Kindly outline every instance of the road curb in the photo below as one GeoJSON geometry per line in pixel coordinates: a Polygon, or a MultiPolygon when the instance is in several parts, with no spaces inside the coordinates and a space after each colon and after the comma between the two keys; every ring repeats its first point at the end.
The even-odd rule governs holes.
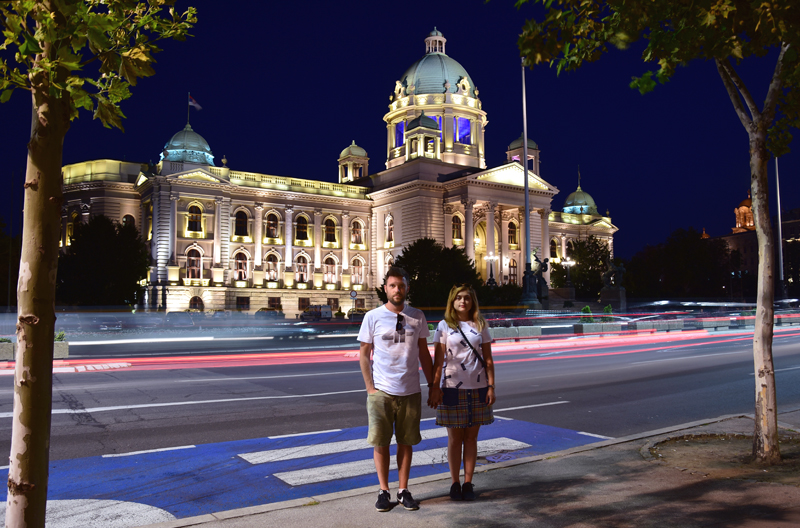
{"type": "MultiPolygon", "coordinates": [[[[321,495],[267,504],[228,510],[144,526],[139,528],[178,528],[201,525],[207,523],[265,513],[291,508],[316,505],[322,503],[362,495],[374,494],[378,488],[374,485],[321,495]]],[[[618,438],[606,440],[564,450],[538,455],[500,462],[475,468],[475,473],[482,473],[590,451],[653,437],[661,437],[684,430],[738,418],[753,418],[752,414],[730,414],[711,419],[700,420],[618,438]]],[[[451,479],[448,472],[409,479],[409,486],[437,481],[451,479]]],[[[397,482],[392,482],[389,487],[397,488],[397,482]]],[[[779,424],[782,428],[785,424],[779,424]]]]}

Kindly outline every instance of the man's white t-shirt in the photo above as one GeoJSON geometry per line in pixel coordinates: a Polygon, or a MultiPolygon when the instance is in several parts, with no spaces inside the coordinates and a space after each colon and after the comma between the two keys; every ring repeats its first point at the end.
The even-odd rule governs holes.
{"type": "Polygon", "coordinates": [[[365,314],[358,337],[360,342],[373,344],[372,376],[375,388],[393,396],[404,396],[421,392],[419,373],[419,353],[418,340],[429,336],[427,321],[422,311],[406,305],[401,313],[403,318],[401,331],[397,332],[398,315],[382,305],[365,314]]]}
{"type": "MultiPolygon", "coordinates": [[[[442,343],[445,347],[445,353],[441,384],[441,388],[477,389],[484,388],[489,384],[484,369],[473,351],[469,348],[460,332],[456,329],[450,328],[445,320],[441,320],[434,334],[434,343],[442,343]]],[[[482,354],[481,343],[491,343],[492,339],[488,326],[484,327],[483,331],[479,332],[473,323],[460,321],[459,325],[464,334],[475,349],[482,354]]]]}

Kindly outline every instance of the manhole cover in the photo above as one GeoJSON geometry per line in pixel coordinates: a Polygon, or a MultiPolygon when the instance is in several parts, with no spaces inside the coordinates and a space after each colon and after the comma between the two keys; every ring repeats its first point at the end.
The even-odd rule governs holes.
{"type": "Polygon", "coordinates": [[[500,454],[492,455],[486,457],[487,462],[495,463],[512,460],[516,458],[514,455],[506,453],[502,453],[500,454]]]}

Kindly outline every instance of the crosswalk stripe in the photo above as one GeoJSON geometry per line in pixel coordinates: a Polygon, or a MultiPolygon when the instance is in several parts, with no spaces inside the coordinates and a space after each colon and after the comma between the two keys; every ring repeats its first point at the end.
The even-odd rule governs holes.
{"type": "MultiPolygon", "coordinates": [[[[365,460],[285,472],[275,473],[274,476],[292,486],[296,486],[352,477],[373,473],[375,469],[373,458],[365,460]]],[[[489,440],[478,441],[478,456],[485,456],[493,452],[517,450],[531,447],[530,444],[513,440],[508,438],[498,438],[489,440]]],[[[436,448],[413,453],[412,466],[417,466],[447,463],[447,448],[436,448]]],[[[394,457],[390,463],[390,470],[398,469],[394,457]]]]}
{"type": "MultiPolygon", "coordinates": [[[[353,440],[301,446],[241,454],[237,456],[252,464],[258,464],[331,454],[369,448],[373,447],[364,439],[353,440]]],[[[422,440],[446,437],[447,433],[446,428],[436,428],[421,431],[422,440]]],[[[397,440],[393,438],[391,443],[395,444],[397,440]]]]}

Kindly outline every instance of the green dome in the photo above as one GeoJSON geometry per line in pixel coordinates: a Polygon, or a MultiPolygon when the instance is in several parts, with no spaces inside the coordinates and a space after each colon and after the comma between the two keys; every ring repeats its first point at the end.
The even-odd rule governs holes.
{"type": "MultiPolygon", "coordinates": [[[[519,138],[511,143],[508,147],[509,151],[517,149],[522,147],[523,143],[523,134],[519,138]]],[[[538,150],[538,144],[529,137],[527,141],[527,145],[528,149],[538,150]]]]}
{"type": "MultiPolygon", "coordinates": [[[[439,94],[447,92],[458,93],[458,83],[465,78],[469,84],[468,95],[477,98],[475,91],[475,85],[470,76],[460,63],[450,57],[443,52],[431,51],[408,68],[400,78],[400,82],[406,89],[408,94],[408,89],[412,84],[415,88],[412,94],[439,94]],[[449,89],[445,88],[445,83],[449,83],[449,89]]],[[[430,36],[443,38],[442,33],[435,29],[430,36]]]]}
{"type": "Polygon", "coordinates": [[[595,215],[599,214],[595,203],[592,197],[587,193],[583,191],[579,185],[576,190],[568,196],[564,204],[563,212],[575,214],[591,214],[595,215]]]}
{"type": "Polygon", "coordinates": [[[443,35],[440,31],[439,32],[435,26],[434,29],[432,32],[430,32],[429,36],[443,36],[443,35]]]}
{"type": "Polygon", "coordinates": [[[204,138],[197,133],[193,131],[192,127],[187,123],[186,127],[172,136],[170,140],[165,146],[161,155],[161,160],[180,162],[186,162],[204,165],[214,165],[213,159],[214,157],[209,145],[204,138]]]}
{"type": "Polygon", "coordinates": [[[349,156],[367,157],[366,151],[362,148],[356,145],[354,139],[351,145],[342,151],[340,155],[340,159],[349,156]]]}
{"type": "Polygon", "coordinates": [[[409,131],[419,127],[430,128],[428,129],[439,130],[438,123],[433,119],[425,115],[424,110],[421,114],[407,124],[407,130],[409,131]]]}

